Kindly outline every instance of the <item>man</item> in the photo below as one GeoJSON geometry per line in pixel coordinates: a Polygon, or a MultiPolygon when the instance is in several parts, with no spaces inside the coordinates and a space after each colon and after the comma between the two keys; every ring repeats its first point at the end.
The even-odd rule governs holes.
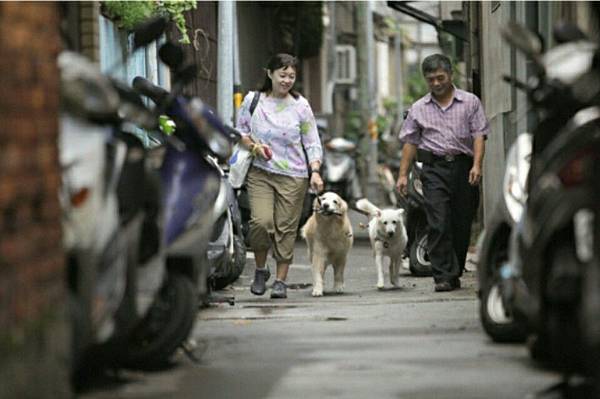
{"type": "Polygon", "coordinates": [[[413,104],[401,129],[399,139],[404,142],[397,189],[403,195],[407,194],[408,170],[415,156],[423,163],[422,181],[428,227],[428,249],[436,291],[451,291],[460,287],[460,279],[465,263],[470,239],[471,225],[479,200],[479,184],[481,180],[485,141],[489,128],[480,100],[474,95],[456,88],[452,82],[452,69],[450,60],[445,55],[435,54],[425,58],[422,64],[422,72],[431,92],[413,104]]]}

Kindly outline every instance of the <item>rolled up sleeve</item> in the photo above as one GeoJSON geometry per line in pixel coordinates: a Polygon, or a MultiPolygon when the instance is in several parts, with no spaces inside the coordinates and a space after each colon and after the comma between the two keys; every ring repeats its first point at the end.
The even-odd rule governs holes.
{"type": "Polygon", "coordinates": [[[237,129],[242,135],[247,136],[251,134],[251,128],[250,121],[251,123],[250,105],[255,92],[249,92],[245,97],[238,111],[236,126],[237,129]]]}
{"type": "Polygon", "coordinates": [[[478,98],[475,103],[474,111],[472,113],[469,122],[469,126],[472,137],[475,138],[483,136],[486,137],[489,133],[489,122],[486,116],[481,103],[478,98]]]}
{"type": "Polygon", "coordinates": [[[412,144],[417,145],[421,143],[421,138],[419,125],[414,117],[412,109],[408,114],[402,125],[398,138],[403,143],[408,143],[412,144]]]}
{"type": "Polygon", "coordinates": [[[302,105],[300,111],[300,132],[301,140],[307,155],[309,164],[315,161],[322,162],[323,152],[321,143],[315,119],[311,107],[306,100],[302,105]]]}

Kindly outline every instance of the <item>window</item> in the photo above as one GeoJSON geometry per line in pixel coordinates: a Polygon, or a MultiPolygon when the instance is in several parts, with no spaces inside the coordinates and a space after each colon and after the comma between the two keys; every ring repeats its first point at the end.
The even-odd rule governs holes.
{"type": "Polygon", "coordinates": [[[356,79],[356,51],[354,47],[350,45],[336,45],[336,83],[345,84],[353,84],[356,79]]]}

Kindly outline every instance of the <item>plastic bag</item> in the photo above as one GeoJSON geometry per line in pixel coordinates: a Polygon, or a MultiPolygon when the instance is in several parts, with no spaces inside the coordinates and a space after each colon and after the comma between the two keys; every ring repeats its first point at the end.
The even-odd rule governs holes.
{"type": "Polygon", "coordinates": [[[248,171],[253,160],[252,154],[243,146],[238,143],[234,146],[233,153],[229,161],[229,173],[228,178],[229,182],[234,189],[239,189],[243,185],[248,171]]]}

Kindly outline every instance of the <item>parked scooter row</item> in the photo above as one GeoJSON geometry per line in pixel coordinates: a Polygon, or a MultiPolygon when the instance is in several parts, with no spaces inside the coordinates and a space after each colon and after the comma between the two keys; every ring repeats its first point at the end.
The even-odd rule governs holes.
{"type": "Polygon", "coordinates": [[[592,391],[584,397],[598,397],[600,376],[600,227],[600,184],[597,179],[600,168],[600,54],[596,43],[591,43],[576,27],[567,25],[556,26],[554,33],[558,46],[542,55],[539,38],[518,25],[512,24],[505,32],[506,39],[514,46],[525,53],[534,64],[536,79],[532,83],[512,82],[518,87],[526,90],[532,103],[540,112],[541,118],[532,135],[522,134],[513,146],[509,155],[504,183],[503,202],[498,211],[495,222],[486,228],[480,251],[481,320],[486,331],[495,341],[519,341],[527,339],[532,357],[556,369],[585,376],[591,381],[592,391]]]}
{"type": "MultiPolygon", "coordinates": [[[[134,329],[156,313],[152,304],[162,301],[170,290],[184,289],[177,278],[168,276],[164,267],[164,250],[156,236],[158,230],[159,200],[152,198],[153,186],[152,171],[146,168],[144,151],[139,152],[133,142],[120,139],[124,122],[133,122],[147,128],[154,124],[154,116],[147,111],[138,97],[101,73],[97,67],[75,53],[63,52],[60,56],[62,111],[59,141],[60,164],[63,170],[62,175],[61,202],[63,209],[64,244],[67,260],[67,278],[72,320],[72,378],[75,388],[79,388],[96,367],[115,364],[136,355],[135,346],[126,346],[116,357],[113,348],[119,348],[132,337],[134,329]],[[123,183],[130,179],[137,180],[136,195],[123,195],[123,183]]],[[[144,47],[161,34],[165,26],[164,21],[157,21],[138,30],[135,34],[135,48],[144,47]]],[[[156,340],[150,340],[156,352],[165,349],[156,340]]],[[[152,361],[153,353],[146,359],[152,361]]]]}
{"type": "MultiPolygon", "coordinates": [[[[63,113],[59,141],[63,181],[61,197],[72,321],[72,378],[75,388],[79,388],[98,366],[152,368],[165,364],[190,333],[194,323],[199,298],[206,298],[211,286],[216,287],[231,279],[240,266],[239,252],[231,249],[235,245],[231,230],[214,228],[237,218],[230,193],[224,185],[222,175],[213,157],[223,160],[229,156],[232,140],[236,139],[235,131],[224,126],[212,110],[196,98],[189,100],[179,94],[196,70],[193,66],[183,66],[183,51],[174,45],[166,44],[161,47],[160,56],[175,72],[172,93],[167,93],[143,81],[134,86],[160,104],[155,110],[149,110],[135,91],[101,73],[95,66],[76,54],[65,52],[60,58],[63,113]],[[173,136],[157,135],[164,145],[152,150],[145,149],[137,138],[126,131],[126,124],[133,124],[158,133],[158,116],[164,113],[176,121],[177,128],[173,136]],[[224,258],[223,263],[209,263],[224,258]]],[[[165,20],[155,20],[134,32],[135,49],[141,48],[157,39],[166,29],[165,20]]]]}

